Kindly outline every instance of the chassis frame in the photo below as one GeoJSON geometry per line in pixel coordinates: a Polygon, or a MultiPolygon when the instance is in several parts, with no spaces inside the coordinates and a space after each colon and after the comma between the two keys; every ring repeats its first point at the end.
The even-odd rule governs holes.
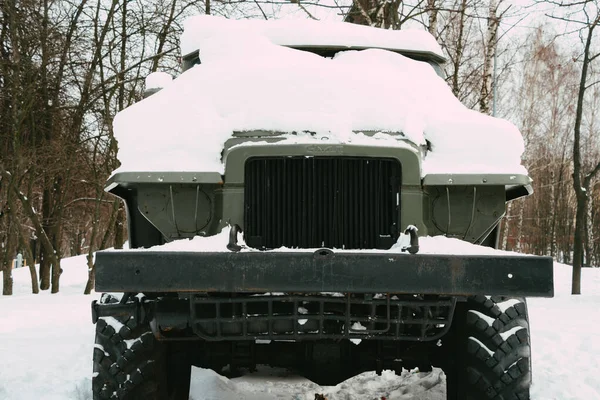
{"type": "Polygon", "coordinates": [[[227,364],[234,373],[239,368],[253,369],[259,364],[296,368],[309,378],[324,384],[334,384],[363,371],[390,369],[397,371],[418,366],[422,372],[438,365],[451,372],[453,365],[447,365],[448,346],[438,347],[441,340],[452,340],[451,330],[456,309],[470,296],[489,295],[516,297],[553,297],[553,261],[550,257],[465,255],[399,254],[385,252],[351,252],[321,249],[314,251],[278,252],[166,252],[147,250],[107,251],[96,253],[96,291],[125,293],[120,302],[92,302],[92,319],[95,324],[99,318],[114,317],[133,325],[148,323],[158,341],[184,346],[189,363],[220,372],[227,364]]]}

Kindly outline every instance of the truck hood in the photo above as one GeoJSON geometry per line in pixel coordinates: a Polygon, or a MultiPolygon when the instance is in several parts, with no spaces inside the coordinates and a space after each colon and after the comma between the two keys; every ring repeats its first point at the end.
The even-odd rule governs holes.
{"type": "Polygon", "coordinates": [[[334,143],[345,143],[364,131],[401,132],[405,139],[430,149],[423,163],[423,175],[430,173],[527,173],[520,163],[524,147],[521,135],[514,124],[467,109],[454,97],[445,81],[427,63],[412,60],[394,52],[378,49],[342,52],[331,58],[276,45],[259,31],[240,27],[233,29],[237,21],[230,21],[225,25],[213,24],[214,34],[197,39],[202,64],[188,70],[159,92],[119,113],[115,120],[114,128],[119,147],[120,172],[143,171],[223,171],[221,156],[226,141],[237,131],[269,130],[281,132],[312,132],[334,143]]]}

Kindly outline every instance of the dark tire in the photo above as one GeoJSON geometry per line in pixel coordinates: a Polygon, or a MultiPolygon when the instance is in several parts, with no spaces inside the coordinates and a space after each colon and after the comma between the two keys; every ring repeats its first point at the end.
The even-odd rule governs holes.
{"type": "Polygon", "coordinates": [[[94,400],[118,399],[123,400],[189,400],[189,391],[191,367],[183,352],[175,352],[173,348],[156,340],[147,322],[137,324],[133,318],[121,317],[107,317],[99,319],[96,325],[96,337],[93,358],[93,372],[92,387],[94,400]]]}
{"type": "Polygon", "coordinates": [[[481,400],[485,399],[502,400],[529,400],[531,381],[531,354],[527,306],[524,298],[515,298],[476,296],[463,303],[458,303],[447,344],[450,344],[447,355],[448,359],[445,370],[447,377],[447,400],[481,400]]]}

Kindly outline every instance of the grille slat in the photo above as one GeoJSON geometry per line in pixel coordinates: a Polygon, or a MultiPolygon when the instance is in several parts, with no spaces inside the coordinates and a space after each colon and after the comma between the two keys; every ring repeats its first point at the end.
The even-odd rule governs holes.
{"type": "Polygon", "coordinates": [[[398,239],[399,206],[401,168],[400,163],[393,159],[341,157],[266,157],[248,159],[245,168],[245,209],[244,234],[246,243],[253,248],[268,249],[281,247],[298,248],[315,248],[322,247],[351,249],[388,248],[398,239]]]}

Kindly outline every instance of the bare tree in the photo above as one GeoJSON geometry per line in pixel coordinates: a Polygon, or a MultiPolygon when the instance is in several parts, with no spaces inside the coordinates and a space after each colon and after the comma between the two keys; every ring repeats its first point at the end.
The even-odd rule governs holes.
{"type": "Polygon", "coordinates": [[[489,0],[489,6],[487,22],[487,29],[486,40],[484,49],[483,70],[483,75],[481,89],[479,99],[479,107],[480,111],[487,114],[491,113],[490,105],[492,98],[492,87],[495,83],[493,74],[494,64],[496,60],[496,54],[498,31],[500,21],[502,16],[499,14],[498,10],[502,2],[501,0],[489,0]]]}
{"type": "Polygon", "coordinates": [[[344,21],[352,23],[387,29],[400,29],[405,22],[426,13],[425,0],[419,0],[414,4],[410,4],[397,0],[386,1],[378,0],[353,0],[352,6],[345,15],[344,21]]]}
{"type": "Polygon", "coordinates": [[[560,3],[562,7],[576,8],[578,12],[574,17],[554,17],[564,21],[580,25],[579,34],[583,47],[581,57],[581,71],[578,92],[573,133],[573,187],[576,197],[576,209],[573,256],[572,294],[581,294],[581,270],[584,260],[584,248],[586,213],[591,182],[600,170],[600,160],[588,168],[583,164],[581,143],[582,139],[582,124],[587,90],[598,82],[588,83],[592,63],[600,56],[600,52],[594,54],[592,45],[597,34],[596,29],[600,23],[600,4],[596,1],[585,1],[570,4],[560,3]]]}

